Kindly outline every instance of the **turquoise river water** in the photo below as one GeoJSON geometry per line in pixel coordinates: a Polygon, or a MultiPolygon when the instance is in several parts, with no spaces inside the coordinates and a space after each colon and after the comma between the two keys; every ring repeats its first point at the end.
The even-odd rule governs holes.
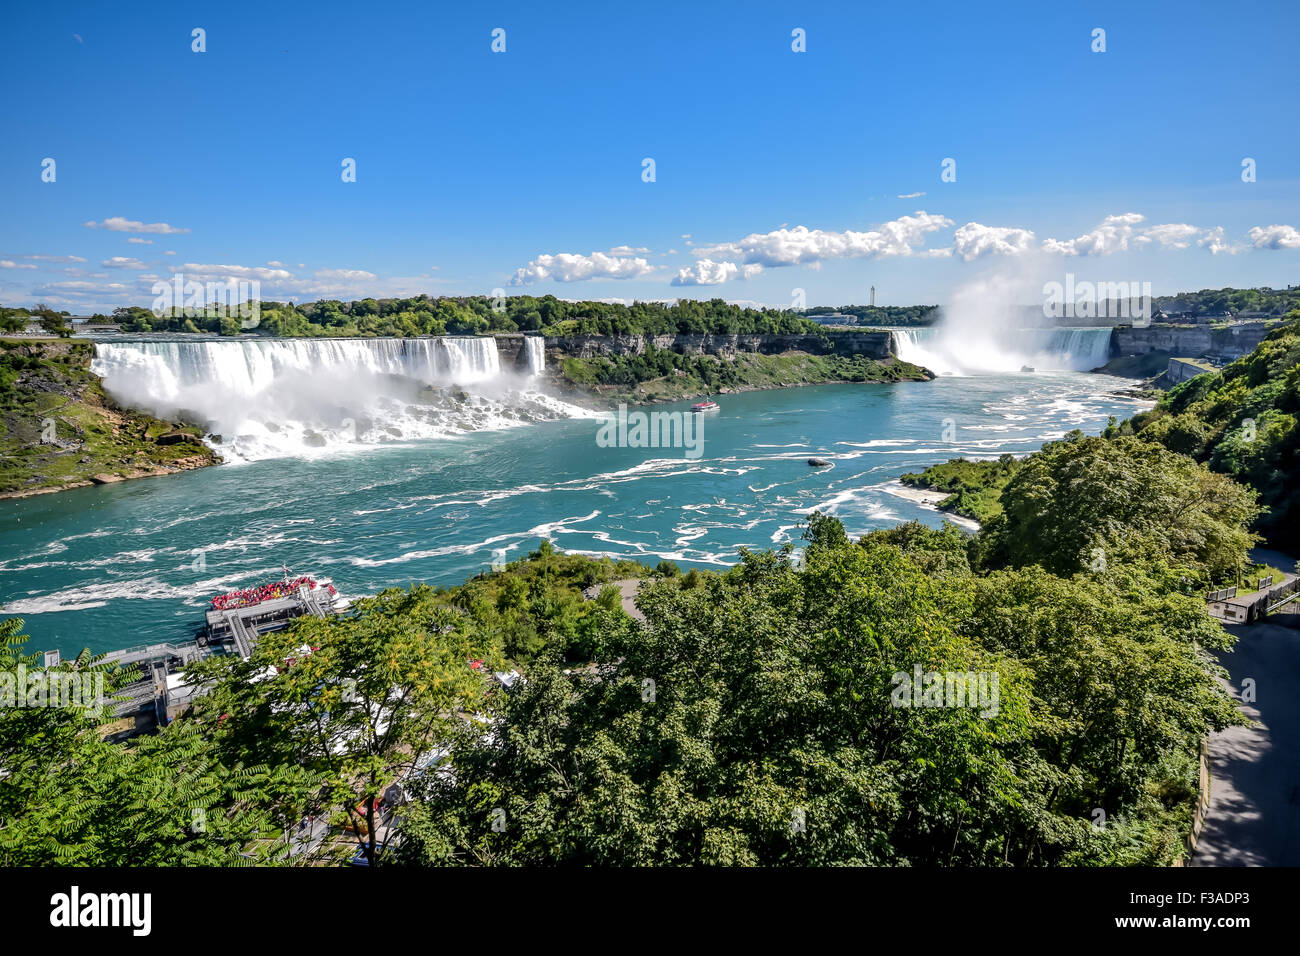
{"type": "Polygon", "coordinates": [[[1114,393],[1129,381],[1075,371],[938,378],[935,382],[807,387],[725,395],[703,426],[703,454],[692,460],[680,449],[600,447],[597,421],[571,418],[435,438],[246,461],[170,476],[0,502],[0,604],[26,619],[31,649],[105,650],[192,637],[212,594],[278,577],[282,566],[329,579],[349,598],[419,581],[450,586],[496,562],[514,560],[548,538],[563,550],[716,568],[735,562],[740,546],[763,548],[799,540],[801,521],[814,508],[837,515],[854,534],[915,518],[937,526],[944,517],[900,493],[897,476],[955,456],[1024,454],[1076,427],[1095,434],[1111,415],[1128,417],[1144,405],[1114,393]],[[829,468],[810,468],[811,455],[831,461],[829,468]]]}

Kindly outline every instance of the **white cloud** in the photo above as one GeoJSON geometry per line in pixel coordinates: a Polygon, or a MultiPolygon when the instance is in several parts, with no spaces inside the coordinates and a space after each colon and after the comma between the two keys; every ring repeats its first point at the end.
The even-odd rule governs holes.
{"type": "Polygon", "coordinates": [[[1018,255],[1027,251],[1034,240],[1034,232],[1022,228],[989,226],[970,221],[954,232],[954,251],[966,262],[988,255],[1018,255]]]}
{"type": "Polygon", "coordinates": [[[539,256],[524,267],[517,269],[515,275],[510,281],[510,285],[521,285],[544,279],[551,279],[562,282],[570,282],[598,278],[625,279],[638,278],[651,274],[653,269],[646,259],[638,257],[620,257],[594,251],[590,256],[566,253],[539,256]]]}
{"type": "Polygon", "coordinates": [[[234,278],[256,279],[260,281],[272,281],[293,279],[293,275],[286,270],[225,264],[208,264],[186,263],[180,266],[169,267],[172,272],[186,273],[190,278],[199,279],[217,278],[221,279],[234,278]]]}
{"type": "Polygon", "coordinates": [[[940,215],[919,211],[913,216],[904,216],[881,225],[878,229],[866,232],[810,230],[806,227],[784,228],[763,234],[752,234],[738,241],[702,247],[693,251],[698,257],[726,259],[769,266],[789,266],[842,258],[870,258],[911,255],[924,241],[925,234],[952,225],[952,221],[940,215]]]}
{"type": "Polygon", "coordinates": [[[1289,225],[1274,224],[1266,227],[1253,227],[1247,232],[1254,247],[1264,249],[1295,249],[1300,248],[1300,231],[1289,225]]]}
{"type": "Polygon", "coordinates": [[[37,268],[37,266],[30,264],[23,264],[17,263],[12,260],[0,260],[0,268],[9,269],[26,269],[33,270],[37,268]]]}
{"type": "Polygon", "coordinates": [[[139,258],[117,256],[102,261],[101,266],[107,268],[130,269],[143,269],[147,267],[139,258]]]}
{"type": "Polygon", "coordinates": [[[86,296],[99,295],[116,295],[126,291],[129,287],[123,283],[96,283],[78,280],[48,283],[33,289],[33,294],[39,298],[46,292],[57,292],[66,295],[86,296]]]}
{"type": "Polygon", "coordinates": [[[1106,217],[1100,225],[1090,232],[1076,238],[1067,240],[1047,239],[1042,244],[1043,251],[1069,256],[1100,256],[1126,250],[1134,232],[1134,226],[1146,218],[1139,213],[1127,213],[1106,217]]]}
{"type": "Polygon", "coordinates": [[[122,217],[110,217],[99,223],[88,221],[83,225],[88,228],[102,228],[110,231],[155,234],[181,234],[191,232],[188,228],[175,227],[163,222],[146,224],[140,221],[128,220],[122,217]]]}
{"type": "Polygon", "coordinates": [[[1205,230],[1197,242],[1198,247],[1207,248],[1210,253],[1216,255],[1221,252],[1226,252],[1234,255],[1244,247],[1240,245],[1233,245],[1224,238],[1224,230],[1222,226],[1205,230]]]}
{"type": "Polygon", "coordinates": [[[362,270],[332,269],[317,270],[313,275],[317,278],[349,281],[354,280],[372,280],[376,278],[376,274],[362,270]]]}
{"type": "Polygon", "coordinates": [[[136,237],[131,237],[126,240],[130,244],[153,244],[153,240],[136,237]]]}
{"type": "Polygon", "coordinates": [[[277,260],[271,260],[266,263],[268,266],[280,268],[284,268],[284,263],[277,260]]]}
{"type": "Polygon", "coordinates": [[[33,255],[28,255],[21,257],[30,260],[57,263],[84,263],[88,261],[83,257],[73,255],[65,256],[33,255]]]}
{"type": "Polygon", "coordinates": [[[733,279],[748,279],[760,273],[764,267],[758,264],[752,264],[741,266],[733,262],[702,259],[690,266],[682,267],[670,283],[675,286],[719,285],[733,279]]]}
{"type": "Polygon", "coordinates": [[[926,191],[920,191],[907,194],[900,194],[896,197],[899,199],[910,199],[922,197],[926,195],[926,191]]]}
{"type": "Polygon", "coordinates": [[[650,252],[649,248],[645,247],[640,247],[634,248],[627,245],[620,245],[609,250],[609,254],[617,256],[630,256],[638,254],[646,254],[650,252]]]}
{"type": "Polygon", "coordinates": [[[1178,249],[1184,249],[1188,248],[1192,240],[1201,232],[1201,228],[1188,224],[1171,223],[1152,226],[1142,230],[1142,234],[1134,238],[1135,243],[1144,244],[1154,240],[1162,246],[1166,246],[1178,249]]]}

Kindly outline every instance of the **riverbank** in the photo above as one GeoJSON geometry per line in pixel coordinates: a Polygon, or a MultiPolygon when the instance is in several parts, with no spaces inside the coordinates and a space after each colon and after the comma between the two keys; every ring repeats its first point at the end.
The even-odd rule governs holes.
{"type": "Polygon", "coordinates": [[[101,381],[90,369],[94,343],[72,340],[8,339],[0,343],[0,498],[18,498],[143,477],[156,477],[219,463],[220,458],[202,442],[202,429],[183,422],[169,422],[118,406],[104,392],[101,381]]]}

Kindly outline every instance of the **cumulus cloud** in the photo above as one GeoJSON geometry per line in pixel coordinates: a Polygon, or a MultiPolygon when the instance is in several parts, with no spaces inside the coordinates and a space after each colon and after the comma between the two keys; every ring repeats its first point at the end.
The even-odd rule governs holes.
{"type": "Polygon", "coordinates": [[[541,255],[516,271],[515,275],[510,281],[510,285],[521,285],[547,279],[563,282],[570,282],[598,278],[623,279],[639,278],[651,274],[653,269],[646,259],[639,257],[622,257],[594,251],[590,256],[566,253],[554,255],[541,255]]]}
{"type": "Polygon", "coordinates": [[[1134,227],[1146,218],[1134,212],[1106,217],[1100,225],[1088,233],[1073,239],[1061,240],[1050,238],[1044,241],[1042,248],[1047,252],[1070,256],[1099,256],[1127,250],[1129,242],[1134,233],[1134,227]]]}
{"type": "Polygon", "coordinates": [[[694,251],[697,256],[712,259],[724,259],[775,267],[814,263],[827,259],[854,258],[872,258],[909,255],[924,242],[925,234],[953,224],[945,216],[918,211],[914,216],[904,216],[881,225],[878,229],[865,232],[811,230],[806,227],[784,228],[761,234],[755,233],[733,242],[700,247],[694,251]]]}
{"type": "Polygon", "coordinates": [[[1274,224],[1266,227],[1253,227],[1247,232],[1254,247],[1264,249],[1295,249],[1300,248],[1300,231],[1289,225],[1274,224]]]}
{"type": "Polygon", "coordinates": [[[1018,255],[1028,250],[1034,240],[1034,232],[1022,228],[989,226],[970,221],[954,232],[954,251],[966,262],[989,255],[1018,255]]]}
{"type": "Polygon", "coordinates": [[[181,234],[191,232],[188,228],[176,227],[164,222],[150,223],[125,219],[124,217],[110,217],[98,223],[92,220],[83,224],[87,228],[102,228],[110,231],[155,234],[181,234]]]}
{"type": "Polygon", "coordinates": [[[702,259],[690,266],[682,267],[670,283],[675,286],[719,285],[736,278],[747,279],[760,273],[763,267],[758,264],[739,265],[733,262],[702,259]]]}
{"type": "Polygon", "coordinates": [[[131,237],[127,239],[128,244],[153,244],[154,240],[137,237],[131,237]]]}
{"type": "Polygon", "coordinates": [[[627,245],[620,245],[609,250],[609,254],[617,256],[630,256],[638,254],[645,254],[650,252],[649,248],[645,247],[640,247],[634,248],[627,245]]]}
{"type": "Polygon", "coordinates": [[[1204,230],[1197,242],[1198,247],[1206,248],[1212,254],[1216,255],[1221,252],[1236,254],[1243,246],[1230,244],[1224,237],[1224,230],[1222,226],[1204,230]]]}
{"type": "Polygon", "coordinates": [[[1188,224],[1179,224],[1172,223],[1152,226],[1142,230],[1141,235],[1135,237],[1134,242],[1142,245],[1156,240],[1160,245],[1180,249],[1188,248],[1191,242],[1202,230],[1195,226],[1188,224]]]}
{"type": "Polygon", "coordinates": [[[142,261],[137,258],[116,256],[102,261],[101,266],[106,268],[129,269],[143,269],[147,267],[142,261]]]}

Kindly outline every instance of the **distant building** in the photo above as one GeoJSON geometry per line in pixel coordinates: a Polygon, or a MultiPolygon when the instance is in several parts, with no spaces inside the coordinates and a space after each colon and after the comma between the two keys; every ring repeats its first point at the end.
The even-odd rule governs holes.
{"type": "Polygon", "coordinates": [[[874,308],[876,304],[875,297],[875,288],[873,284],[870,288],[870,306],[874,308]]]}

